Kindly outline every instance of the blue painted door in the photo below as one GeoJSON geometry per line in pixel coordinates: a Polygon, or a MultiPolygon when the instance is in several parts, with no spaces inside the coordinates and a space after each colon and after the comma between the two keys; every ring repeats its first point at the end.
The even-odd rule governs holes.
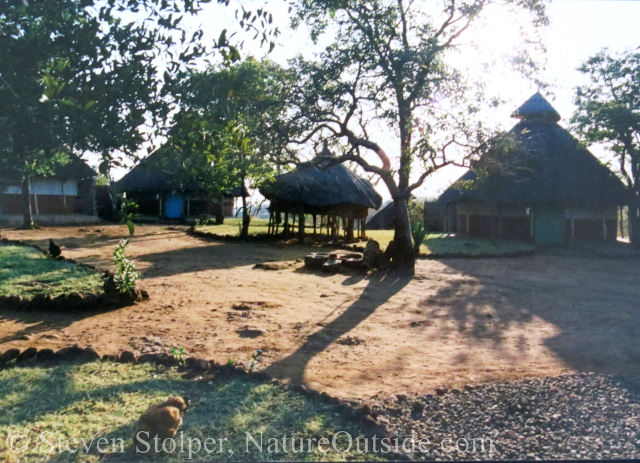
{"type": "Polygon", "coordinates": [[[167,198],[165,205],[165,214],[167,218],[178,218],[182,217],[183,205],[183,199],[181,195],[174,193],[167,198]]]}

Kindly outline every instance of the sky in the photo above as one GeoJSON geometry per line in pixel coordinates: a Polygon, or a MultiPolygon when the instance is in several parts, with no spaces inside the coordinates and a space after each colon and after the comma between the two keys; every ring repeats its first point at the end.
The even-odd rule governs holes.
{"type": "MultiPolygon", "coordinates": [[[[551,24],[541,31],[546,48],[546,67],[540,78],[551,85],[543,93],[564,119],[559,122],[566,127],[575,108],[573,101],[576,86],[584,82],[584,77],[576,70],[581,63],[604,48],[617,52],[640,47],[640,28],[637,23],[640,16],[640,1],[599,1],[555,0],[546,7],[551,24]]],[[[469,31],[465,38],[467,45],[451,58],[452,64],[473,69],[483,63],[498,59],[511,51],[521,40],[520,26],[525,27],[526,15],[512,13],[504,9],[494,8],[486,12],[482,21],[469,31]]],[[[486,75],[489,90],[509,101],[489,116],[492,124],[503,129],[509,129],[515,122],[509,115],[537,90],[537,86],[500,65],[494,65],[486,75]]],[[[304,29],[293,31],[288,26],[288,17],[285,2],[270,0],[266,8],[273,13],[275,23],[282,33],[274,50],[268,57],[282,64],[299,53],[310,58],[323,44],[313,45],[304,29]]],[[[205,32],[204,39],[209,40],[218,36],[222,29],[238,30],[233,15],[239,5],[254,9],[264,5],[262,1],[244,1],[232,2],[228,8],[215,3],[206,6],[197,17],[188,18],[190,28],[200,28],[205,32]]],[[[447,167],[431,175],[422,188],[415,192],[420,196],[435,198],[465,171],[459,167],[447,167]]],[[[381,127],[375,139],[392,158],[397,155],[398,143],[393,131],[381,127]]],[[[248,36],[238,36],[246,39],[242,55],[264,56],[266,50],[248,36]]],[[[609,159],[607,152],[596,145],[590,150],[604,161],[609,159]]],[[[386,188],[380,184],[377,189],[385,199],[390,198],[386,188]]],[[[121,177],[127,170],[114,172],[116,178],[121,177]]]]}

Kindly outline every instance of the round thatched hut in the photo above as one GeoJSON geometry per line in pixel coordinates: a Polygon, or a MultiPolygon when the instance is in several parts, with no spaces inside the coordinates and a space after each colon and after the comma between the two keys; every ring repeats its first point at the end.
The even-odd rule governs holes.
{"type": "MultiPolygon", "coordinates": [[[[354,239],[354,229],[360,238],[365,236],[364,224],[370,208],[377,209],[381,206],[382,199],[369,181],[358,176],[352,172],[344,164],[338,164],[325,169],[319,169],[312,161],[300,165],[295,170],[278,176],[272,181],[261,185],[260,191],[270,202],[270,211],[269,234],[279,234],[281,224],[284,236],[291,234],[296,217],[300,237],[305,235],[306,216],[312,216],[313,233],[325,233],[338,237],[341,226],[347,240],[354,239]]],[[[332,156],[326,145],[321,154],[323,156],[332,156]]]]}
{"type": "MultiPolygon", "coordinates": [[[[567,130],[558,124],[561,116],[540,93],[536,93],[511,115],[520,121],[510,130],[520,144],[519,150],[524,150],[535,160],[538,167],[526,178],[507,177],[500,180],[493,192],[499,211],[498,237],[506,239],[530,240],[538,243],[557,243],[578,240],[616,241],[618,207],[627,204],[628,199],[625,187],[616,176],[591,153],[580,146],[567,130]]],[[[469,188],[464,185],[476,180],[477,174],[472,168],[440,196],[437,202],[447,205],[447,231],[455,231],[463,236],[482,237],[492,237],[492,216],[486,199],[490,195],[481,184],[478,188],[469,188]]]]}

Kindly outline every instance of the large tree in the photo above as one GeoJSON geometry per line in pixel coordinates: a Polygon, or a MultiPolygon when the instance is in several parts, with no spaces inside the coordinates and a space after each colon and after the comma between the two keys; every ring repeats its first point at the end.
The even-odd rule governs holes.
{"type": "Polygon", "coordinates": [[[586,143],[601,143],[609,148],[617,158],[620,173],[630,192],[629,218],[631,229],[631,240],[636,246],[640,246],[640,52],[611,53],[605,50],[587,60],[578,70],[589,78],[588,83],[577,88],[575,102],[578,107],[572,119],[574,127],[586,143]]]}
{"type": "MultiPolygon", "coordinates": [[[[203,187],[223,192],[240,187],[243,192],[258,185],[269,178],[274,172],[272,160],[290,157],[286,148],[290,135],[282,116],[286,111],[287,96],[294,80],[293,74],[270,61],[249,58],[242,62],[232,65],[220,65],[201,72],[191,72],[184,75],[176,84],[176,93],[179,98],[181,111],[176,115],[170,143],[175,146],[189,146],[189,153],[182,149],[186,162],[191,165],[193,159],[202,159],[205,152],[210,164],[196,163],[204,170],[217,169],[216,175],[221,181],[224,173],[224,182],[202,184],[203,187]]],[[[242,195],[243,205],[243,219],[242,236],[247,237],[250,218],[247,208],[246,197],[242,195]]]]}
{"type": "MultiPolygon", "coordinates": [[[[221,50],[226,59],[239,59],[238,50],[230,44],[225,30],[209,47],[202,43],[202,30],[189,35],[182,23],[183,16],[197,13],[207,0],[104,0],[14,0],[0,4],[0,134],[4,140],[1,161],[13,176],[22,179],[25,201],[29,201],[29,179],[35,175],[47,175],[71,153],[96,152],[104,158],[100,169],[104,174],[124,155],[134,155],[146,140],[166,128],[164,123],[173,106],[173,101],[167,89],[176,74],[199,59],[205,59],[215,50],[221,50]]],[[[258,16],[244,11],[242,27],[262,32],[262,40],[269,41],[268,33],[277,35],[278,31],[267,31],[255,22],[258,16]]],[[[33,220],[30,212],[25,215],[25,225],[31,227],[33,220]]],[[[267,12],[260,10],[259,19],[267,21],[267,12]]]]}
{"type": "Polygon", "coordinates": [[[407,202],[413,192],[434,171],[454,162],[454,153],[463,150],[474,150],[486,142],[484,128],[470,121],[478,109],[473,89],[462,73],[444,64],[447,53],[459,46],[461,38],[488,5],[495,3],[517,6],[532,13],[534,25],[546,23],[543,4],[539,0],[505,1],[480,0],[468,1],[447,0],[441,3],[400,0],[376,0],[369,2],[342,0],[300,0],[295,3],[297,15],[294,24],[303,21],[310,25],[314,40],[327,31],[334,36],[333,42],[313,61],[298,59],[295,64],[299,77],[297,98],[292,103],[294,110],[292,121],[303,134],[296,141],[302,143],[323,138],[342,140],[345,148],[341,156],[325,161],[325,166],[340,162],[352,161],[368,172],[380,175],[395,203],[394,261],[396,265],[414,265],[407,202]],[[393,164],[383,149],[371,135],[376,129],[376,124],[385,123],[394,130],[399,138],[398,157],[393,164]],[[375,165],[365,160],[364,154],[367,150],[376,152],[382,165],[375,165]],[[441,6],[440,11],[426,11],[441,6]]]}

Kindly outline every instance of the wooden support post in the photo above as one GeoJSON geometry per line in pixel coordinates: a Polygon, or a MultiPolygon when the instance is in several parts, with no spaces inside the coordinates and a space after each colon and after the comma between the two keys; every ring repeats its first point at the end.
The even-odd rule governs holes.
{"type": "Polygon", "coordinates": [[[316,215],[314,212],[313,217],[313,235],[316,236],[316,215]]]}
{"type": "Polygon", "coordinates": [[[298,215],[299,219],[298,229],[299,235],[299,240],[303,240],[305,232],[305,217],[304,212],[300,212],[298,215]]]}
{"type": "Polygon", "coordinates": [[[283,228],[283,232],[285,239],[288,238],[289,228],[289,213],[285,211],[285,215],[283,228]]]}

